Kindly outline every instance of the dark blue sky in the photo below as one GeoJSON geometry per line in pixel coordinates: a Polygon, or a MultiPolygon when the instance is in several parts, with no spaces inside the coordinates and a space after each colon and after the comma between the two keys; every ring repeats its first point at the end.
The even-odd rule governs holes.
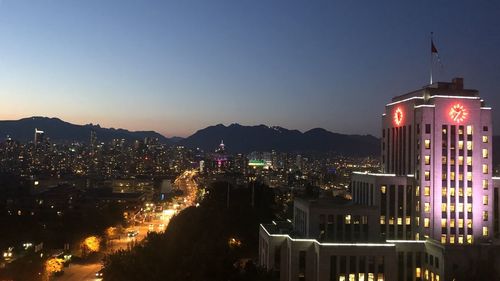
{"type": "MultiPolygon", "coordinates": [[[[488,104],[494,108],[494,120],[500,120],[500,1],[293,1],[255,0],[201,1],[51,0],[22,1],[18,0],[5,0],[0,2],[0,109],[0,119],[14,119],[33,115],[56,116],[75,123],[94,123],[137,130],[156,130],[168,136],[177,135],[186,136],[203,127],[219,123],[268,124],[303,130],[320,127],[339,132],[379,135],[381,113],[390,97],[423,87],[429,80],[430,31],[434,31],[436,44],[445,68],[435,72],[436,79],[447,81],[456,76],[465,77],[465,87],[478,89],[488,104]]],[[[500,131],[500,122],[495,122],[496,133],[500,131]]]]}

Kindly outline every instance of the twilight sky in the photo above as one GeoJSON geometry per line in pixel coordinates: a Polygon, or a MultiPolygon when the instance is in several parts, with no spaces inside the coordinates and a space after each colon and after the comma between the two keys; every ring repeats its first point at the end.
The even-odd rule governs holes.
{"type": "MultiPolygon", "coordinates": [[[[186,136],[208,125],[238,123],[248,125],[265,124],[303,130],[319,127],[338,132],[379,135],[381,114],[390,97],[420,88],[429,82],[429,32],[434,31],[436,44],[445,68],[435,72],[436,80],[447,81],[456,76],[465,77],[465,87],[478,89],[485,100],[494,110],[494,121],[500,120],[500,1],[377,1],[211,0],[148,1],[130,0],[2,0],[0,6],[0,119],[17,119],[34,115],[56,117],[76,124],[97,123],[106,127],[119,127],[135,130],[155,130],[168,136],[186,136]]],[[[495,134],[500,133],[500,122],[495,122],[495,134]]]]}

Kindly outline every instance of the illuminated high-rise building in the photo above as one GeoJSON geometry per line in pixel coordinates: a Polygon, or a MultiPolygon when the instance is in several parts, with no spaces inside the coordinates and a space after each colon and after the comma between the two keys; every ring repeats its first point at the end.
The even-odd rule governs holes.
{"type": "MultiPolygon", "coordinates": [[[[404,199],[416,207],[408,212],[403,219],[410,215],[415,237],[429,237],[447,244],[470,244],[476,241],[490,240],[492,233],[492,158],[491,149],[492,131],[491,108],[486,107],[477,90],[464,89],[462,78],[456,78],[450,83],[439,82],[410,93],[393,98],[392,102],[386,105],[386,110],[382,118],[382,169],[384,173],[410,177],[409,182],[414,192],[409,193],[404,199]]],[[[392,192],[389,186],[388,193],[392,192]]]]}
{"type": "Polygon", "coordinates": [[[481,264],[489,263],[492,268],[500,268],[500,247],[496,239],[500,238],[500,178],[492,178],[492,123],[491,110],[480,97],[478,90],[464,89],[462,78],[454,78],[451,83],[436,82],[421,89],[394,98],[386,105],[382,120],[381,159],[382,173],[356,172],[352,174],[351,188],[352,200],[345,202],[322,198],[299,198],[294,201],[294,223],[278,222],[260,226],[259,261],[264,268],[278,272],[281,280],[484,280],[488,276],[481,264]]]}
{"type": "Polygon", "coordinates": [[[44,138],[44,131],[40,130],[39,131],[36,127],[35,129],[34,136],[34,142],[35,146],[36,146],[41,143],[43,142],[44,138]]]}

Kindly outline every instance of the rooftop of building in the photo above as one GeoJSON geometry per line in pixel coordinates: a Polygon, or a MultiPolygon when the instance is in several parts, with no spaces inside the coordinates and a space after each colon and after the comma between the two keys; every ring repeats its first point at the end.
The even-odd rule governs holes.
{"type": "Polygon", "coordinates": [[[340,196],[333,196],[331,197],[308,198],[306,197],[296,197],[294,201],[298,204],[305,206],[309,208],[324,209],[340,209],[345,210],[376,209],[376,207],[357,204],[350,199],[345,198],[340,196]]]}
{"type": "Polygon", "coordinates": [[[446,95],[466,97],[479,97],[479,91],[474,89],[464,89],[464,82],[463,78],[453,78],[451,82],[435,82],[429,85],[425,86],[421,89],[414,91],[401,95],[392,98],[392,102],[396,102],[408,99],[414,97],[420,97],[424,98],[426,94],[428,98],[437,95],[446,95]]]}

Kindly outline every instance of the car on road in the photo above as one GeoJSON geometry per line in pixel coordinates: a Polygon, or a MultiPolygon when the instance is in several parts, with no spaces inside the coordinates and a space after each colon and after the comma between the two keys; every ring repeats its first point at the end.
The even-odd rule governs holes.
{"type": "Polygon", "coordinates": [[[103,271],[105,270],[101,269],[95,273],[95,277],[98,278],[102,279],[103,277],[103,271]]]}

